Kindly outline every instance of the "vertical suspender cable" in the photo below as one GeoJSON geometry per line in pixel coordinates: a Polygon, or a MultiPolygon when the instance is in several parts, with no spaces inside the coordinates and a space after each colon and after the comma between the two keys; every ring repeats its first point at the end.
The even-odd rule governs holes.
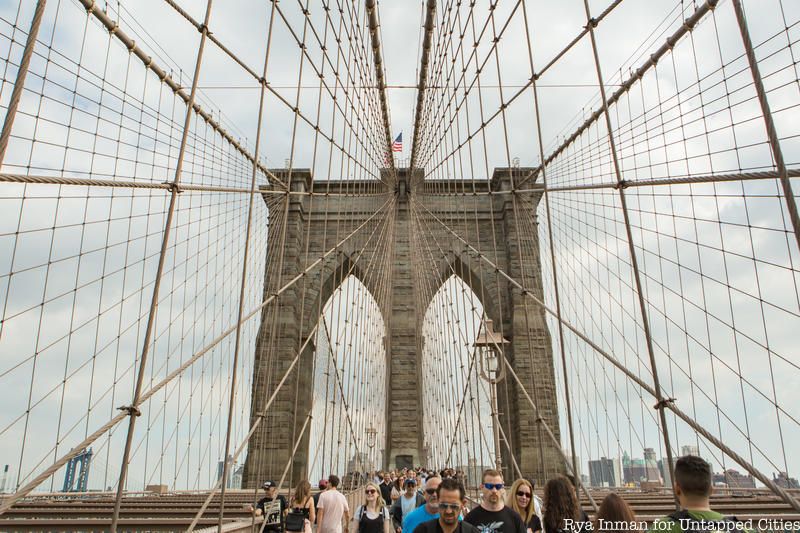
{"type": "MultiPolygon", "coordinates": [[[[631,229],[630,216],[624,191],[623,182],[612,126],[600,63],[598,49],[594,29],[596,22],[591,16],[588,0],[584,0],[584,5],[592,48],[595,66],[602,102],[602,108],[605,119],[610,150],[617,182],[620,186],[618,189],[625,227],[635,285],[650,362],[655,394],[657,402],[655,408],[659,411],[660,422],[670,476],[674,480],[674,468],[671,444],[665,411],[666,403],[674,401],[663,397],[657,368],[649,319],[649,315],[644,297],[640,271],[631,229]]],[[[679,503],[675,494],[675,506],[679,509],[679,503]]]]}
{"type": "MultiPolygon", "coordinates": [[[[392,152],[392,142],[387,99],[386,94],[386,85],[380,43],[379,27],[377,9],[375,0],[365,0],[365,5],[369,19],[369,29],[373,54],[375,74],[379,92],[379,96],[383,121],[383,125],[385,130],[385,141],[386,159],[390,169],[394,169],[394,164],[392,152]]],[[[390,172],[390,180],[395,176],[395,172],[390,172]]]]}
{"type": "Polygon", "coordinates": [[[425,30],[417,91],[417,99],[414,123],[414,129],[411,156],[409,167],[413,169],[416,163],[420,132],[423,102],[424,97],[431,45],[434,23],[434,17],[436,9],[436,0],[427,0],[425,24],[425,30]]]}
{"type": "MultiPolygon", "coordinates": [[[[566,359],[563,326],[561,319],[561,306],[553,237],[551,206],[548,192],[543,192],[547,220],[549,247],[552,270],[555,307],[557,317],[559,341],[566,405],[568,427],[571,451],[571,461],[575,482],[579,487],[582,483],[578,471],[576,447],[574,432],[574,427],[566,359]]],[[[534,70],[533,54],[528,27],[527,7],[523,1],[523,15],[526,31],[526,43],[527,43],[536,118],[537,133],[543,185],[546,191],[547,187],[546,168],[542,136],[541,119],[536,81],[537,76],[534,70]]]]}
{"type": "Polygon", "coordinates": [[[265,54],[260,87],[259,106],[258,113],[251,180],[248,204],[248,214],[246,228],[238,310],[237,317],[229,403],[228,415],[225,439],[225,447],[223,455],[223,465],[218,520],[218,531],[222,530],[227,482],[230,465],[227,459],[230,452],[232,424],[236,393],[237,369],[240,351],[242,322],[247,281],[253,211],[258,171],[258,162],[260,146],[266,84],[266,77],[270,54],[275,5],[273,2],[270,16],[265,54]]]}
{"type": "Polygon", "coordinates": [[[140,412],[138,408],[140,401],[149,349],[154,329],[162,276],[166,259],[167,250],[176,204],[191,120],[198,83],[204,48],[208,32],[208,25],[213,0],[207,0],[205,19],[200,31],[201,35],[198,51],[190,96],[187,105],[180,148],[176,165],[175,176],[172,186],[170,199],[155,279],[145,336],[143,343],[134,393],[131,405],[120,408],[128,413],[129,422],[118,484],[110,529],[111,533],[116,533],[122,497],[124,491],[136,419],[140,412]]]}

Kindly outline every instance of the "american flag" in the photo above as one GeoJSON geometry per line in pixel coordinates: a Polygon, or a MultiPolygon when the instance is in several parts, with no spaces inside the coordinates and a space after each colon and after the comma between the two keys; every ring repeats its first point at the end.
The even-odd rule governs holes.
{"type": "Polygon", "coordinates": [[[403,149],[402,144],[402,131],[397,137],[392,144],[392,152],[402,152],[403,149]]]}

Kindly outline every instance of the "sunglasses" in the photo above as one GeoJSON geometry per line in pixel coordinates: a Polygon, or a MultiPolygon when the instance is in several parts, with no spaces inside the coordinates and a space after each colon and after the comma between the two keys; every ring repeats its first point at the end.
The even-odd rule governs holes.
{"type": "Polygon", "coordinates": [[[430,488],[425,490],[426,494],[431,495],[435,494],[437,490],[438,489],[430,489],[430,488]]]}
{"type": "Polygon", "coordinates": [[[516,496],[521,497],[531,498],[531,493],[530,493],[523,491],[517,491],[516,494],[516,496]]]}
{"type": "Polygon", "coordinates": [[[504,487],[504,483],[484,483],[482,486],[488,490],[496,489],[498,491],[503,489],[504,487]]]}
{"type": "Polygon", "coordinates": [[[366,491],[365,489],[365,494],[375,494],[377,491],[373,489],[367,489],[366,491]]]}
{"type": "Polygon", "coordinates": [[[460,504],[452,503],[445,503],[439,502],[438,506],[441,511],[460,511],[461,506],[460,504]]]}

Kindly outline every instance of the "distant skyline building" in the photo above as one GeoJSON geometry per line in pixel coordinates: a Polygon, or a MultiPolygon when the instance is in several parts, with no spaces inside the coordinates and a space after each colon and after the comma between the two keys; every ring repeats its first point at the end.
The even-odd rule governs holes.
{"type": "Polygon", "coordinates": [[[787,489],[800,489],[800,484],[796,478],[789,477],[788,472],[779,472],[777,476],[773,475],[773,481],[780,487],[787,489]]]}
{"type": "Polygon", "coordinates": [[[681,456],[685,456],[690,455],[700,457],[699,447],[695,445],[682,445],[681,448],[681,456]]]}
{"type": "Polygon", "coordinates": [[[713,480],[715,485],[718,484],[727,486],[729,488],[756,488],[755,479],[750,475],[745,475],[733,469],[727,469],[720,473],[715,473],[713,480]]]}
{"type": "Polygon", "coordinates": [[[663,466],[661,461],[656,459],[656,451],[652,448],[643,448],[644,458],[632,458],[624,451],[621,462],[622,464],[622,476],[623,484],[639,486],[642,482],[655,483],[661,483],[664,478],[662,475],[663,466]]]}
{"type": "Polygon", "coordinates": [[[624,451],[622,460],[623,472],[623,480],[624,484],[638,484],[644,477],[644,463],[643,459],[632,458],[624,451]]]}
{"type": "Polygon", "coordinates": [[[244,470],[244,464],[238,466],[235,470],[233,474],[230,488],[237,489],[242,489],[242,482],[244,470]]]}
{"type": "MultiPolygon", "coordinates": [[[[228,457],[228,476],[225,485],[227,489],[241,488],[241,477],[243,466],[239,466],[238,463],[234,462],[233,458],[230,454],[228,457]],[[237,471],[239,474],[239,480],[237,485],[236,478],[237,471]]],[[[223,461],[218,461],[217,475],[216,478],[218,480],[222,477],[224,468],[223,461]]]]}
{"type": "Polygon", "coordinates": [[[590,483],[592,487],[618,487],[623,485],[623,476],[621,462],[618,458],[611,459],[604,457],[598,460],[590,460],[588,463],[590,483]]]}
{"type": "Polygon", "coordinates": [[[644,457],[645,477],[644,481],[653,482],[661,482],[662,480],[661,472],[659,468],[655,450],[652,448],[644,448],[644,457]]]}
{"type": "MultiPolygon", "coordinates": [[[[658,461],[658,467],[662,477],[664,486],[667,487],[671,487],[672,485],[670,470],[667,466],[667,462],[666,458],[658,461]]],[[[673,460],[673,471],[674,469],[674,459],[673,460]]]]}
{"type": "Polygon", "coordinates": [[[9,473],[9,466],[10,465],[6,464],[3,469],[2,475],[0,478],[0,494],[5,493],[7,481],[9,473]]]}

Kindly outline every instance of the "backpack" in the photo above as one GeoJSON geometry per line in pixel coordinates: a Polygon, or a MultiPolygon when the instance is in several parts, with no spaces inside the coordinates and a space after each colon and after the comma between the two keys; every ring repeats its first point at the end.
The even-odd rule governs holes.
{"type": "Polygon", "coordinates": [[[299,532],[304,530],[306,517],[305,510],[308,503],[308,498],[303,507],[292,507],[286,516],[285,523],[285,527],[286,531],[290,531],[299,532]]]}
{"type": "MultiPolygon", "coordinates": [[[[712,529],[708,529],[708,525],[702,524],[702,520],[692,517],[687,510],[680,510],[682,511],[677,511],[668,516],[667,518],[677,523],[685,533],[700,532],[726,531],[730,531],[735,528],[724,526],[720,529],[716,530],[712,529]],[[684,529],[682,520],[689,520],[688,529],[684,529]]],[[[740,521],[734,516],[726,516],[715,522],[725,522],[734,524],[740,521]]]]}

